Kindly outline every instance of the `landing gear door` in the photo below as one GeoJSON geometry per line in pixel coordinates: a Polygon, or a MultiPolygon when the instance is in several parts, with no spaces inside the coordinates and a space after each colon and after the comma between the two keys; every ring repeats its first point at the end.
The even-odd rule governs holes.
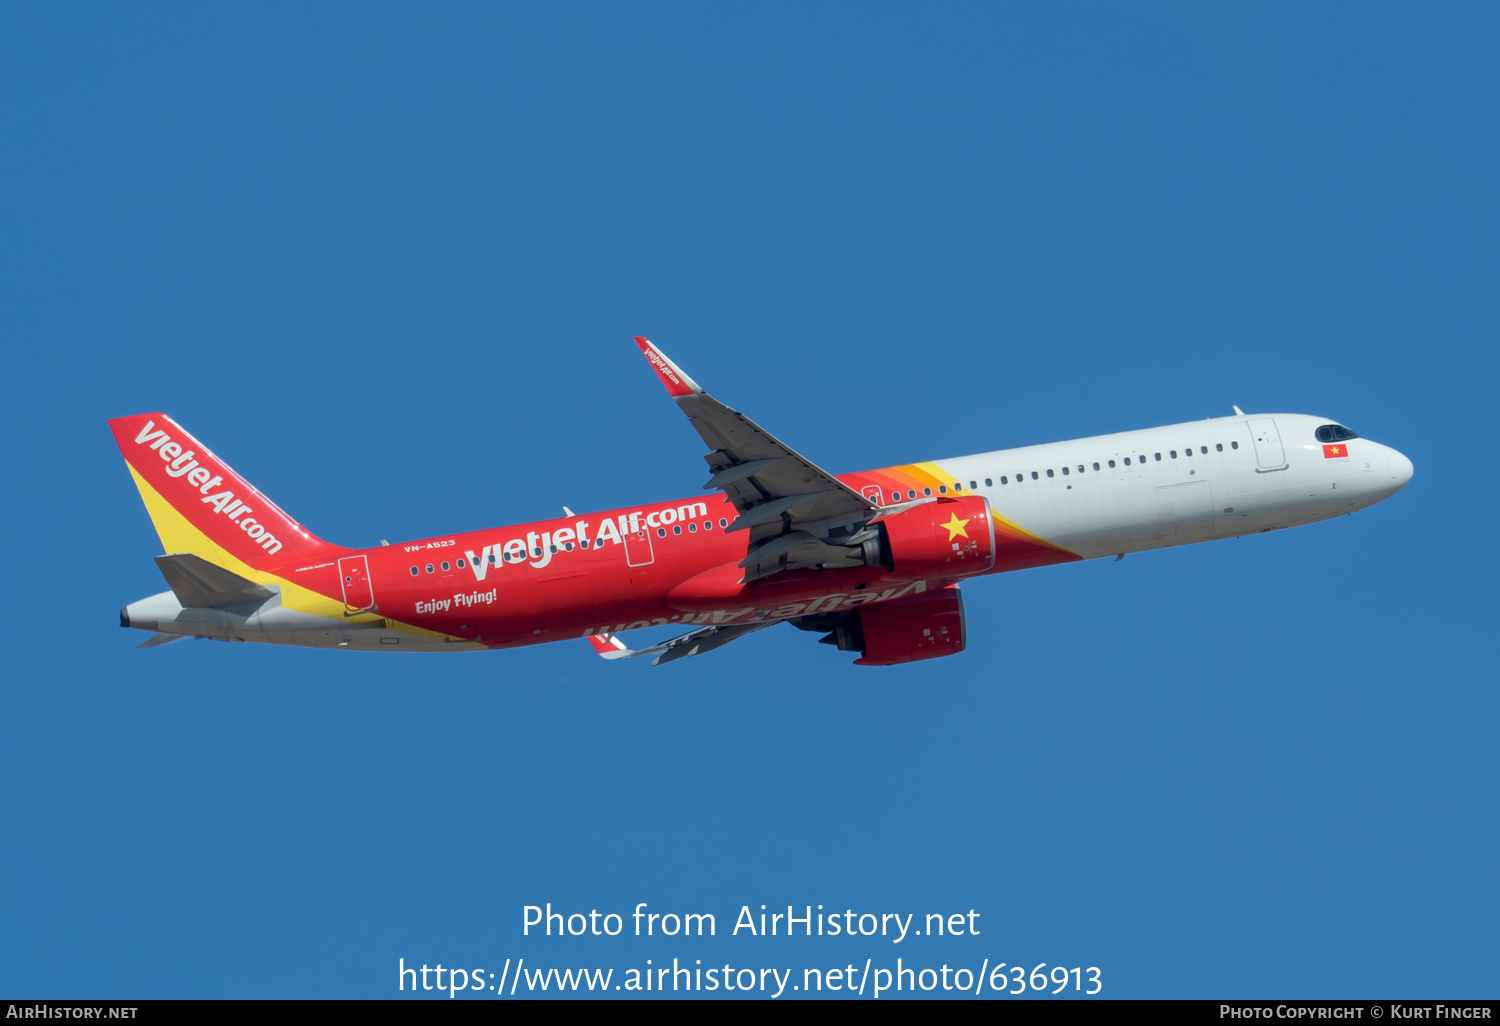
{"type": "Polygon", "coordinates": [[[1247,421],[1248,426],[1253,438],[1259,470],[1265,471],[1282,469],[1287,466],[1284,450],[1274,420],[1269,418],[1247,421]]]}
{"type": "Polygon", "coordinates": [[[352,613],[367,611],[374,607],[372,585],[366,555],[342,557],[338,562],[338,566],[346,610],[352,613]]]}

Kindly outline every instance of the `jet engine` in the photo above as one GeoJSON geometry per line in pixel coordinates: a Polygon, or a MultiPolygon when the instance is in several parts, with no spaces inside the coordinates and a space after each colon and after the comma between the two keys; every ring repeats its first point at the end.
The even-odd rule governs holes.
{"type": "Polygon", "coordinates": [[[964,618],[961,596],[956,584],[886,602],[863,605],[856,610],[831,619],[807,618],[796,625],[803,629],[832,629],[820,642],[834,645],[843,651],[859,651],[861,655],[854,665],[873,666],[893,665],[956,654],[965,648],[964,618]]]}
{"type": "Polygon", "coordinates": [[[901,577],[929,579],[973,574],[990,570],[994,560],[993,528],[986,499],[976,496],[965,496],[925,503],[882,518],[874,524],[881,531],[881,551],[888,569],[901,577]]]}

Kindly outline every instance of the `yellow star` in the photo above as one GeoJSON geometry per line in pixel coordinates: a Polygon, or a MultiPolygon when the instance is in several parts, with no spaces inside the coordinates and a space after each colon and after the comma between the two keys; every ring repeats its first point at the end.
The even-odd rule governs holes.
{"type": "Polygon", "coordinates": [[[940,525],[948,530],[950,535],[949,540],[951,541],[955,539],[959,536],[968,537],[966,529],[966,521],[960,520],[955,514],[951,514],[951,518],[948,523],[940,525]]]}

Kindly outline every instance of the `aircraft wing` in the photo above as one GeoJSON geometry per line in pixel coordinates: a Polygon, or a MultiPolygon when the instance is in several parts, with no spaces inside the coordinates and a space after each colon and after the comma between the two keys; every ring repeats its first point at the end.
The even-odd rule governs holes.
{"type": "Polygon", "coordinates": [[[614,634],[592,635],[587,640],[600,656],[609,660],[650,655],[655,656],[651,665],[657,665],[677,659],[701,654],[724,645],[738,638],[773,625],[779,621],[765,621],[745,624],[701,627],[663,643],[639,650],[628,649],[614,634]]]}
{"type": "Polygon", "coordinates": [[[871,562],[859,547],[874,540],[875,533],[864,526],[881,511],[879,506],[833,477],[742,414],[714,399],[648,340],[639,336],[634,339],[670,394],[709,448],[705,458],[712,474],[704,490],[722,489],[740,514],[728,530],[747,532],[747,557],[742,563],[747,583],[784,570],[856,566],[871,562]]]}
{"type": "Polygon", "coordinates": [[[184,640],[189,636],[186,635],[174,634],[159,632],[154,634],[149,638],[135,647],[139,649],[151,648],[184,640]]]}

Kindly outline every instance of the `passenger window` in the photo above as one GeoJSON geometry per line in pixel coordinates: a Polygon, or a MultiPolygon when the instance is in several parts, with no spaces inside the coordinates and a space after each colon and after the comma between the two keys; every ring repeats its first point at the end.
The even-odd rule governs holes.
{"type": "Polygon", "coordinates": [[[457,560],[456,564],[459,569],[463,569],[465,566],[465,559],[461,558],[457,560]]]}
{"type": "Polygon", "coordinates": [[[1108,467],[1112,469],[1116,467],[1116,461],[1112,459],[1108,461],[1108,467]]]}
{"type": "MultiPolygon", "coordinates": [[[[985,483],[986,487],[993,487],[993,480],[990,478],[986,478],[985,483]]],[[[1004,480],[1002,477],[1002,482],[1004,480]]]]}
{"type": "Polygon", "coordinates": [[[939,485],[939,494],[947,494],[947,489],[946,485],[939,485]]]}
{"type": "Polygon", "coordinates": [[[924,497],[931,496],[932,492],[930,487],[924,487],[923,492],[924,497]]]}
{"type": "MultiPolygon", "coordinates": [[[[1178,455],[1176,450],[1170,450],[1170,456],[1172,459],[1176,459],[1178,455]]],[[[1157,458],[1160,459],[1159,453],[1157,458]]]]}
{"type": "Polygon", "coordinates": [[[1002,485],[1008,485],[1008,477],[1003,475],[1000,480],[1002,485]]]}
{"type": "Polygon", "coordinates": [[[1239,447],[1237,441],[1232,441],[1231,448],[1237,450],[1239,447]]]}
{"type": "Polygon", "coordinates": [[[442,570],[446,572],[450,570],[450,564],[446,561],[442,561],[440,565],[442,570]]]}
{"type": "MultiPolygon", "coordinates": [[[[1099,462],[1094,462],[1092,465],[1093,470],[1097,472],[1101,469],[1099,462]]],[[[1113,464],[1111,461],[1111,467],[1113,464]]]]}
{"type": "Polygon", "coordinates": [[[1162,457],[1159,452],[1154,454],[1155,461],[1161,461],[1162,457]]]}
{"type": "MultiPolygon", "coordinates": [[[[1077,469],[1080,474],[1085,472],[1085,465],[1079,465],[1077,469]]],[[[1095,469],[1097,469],[1097,464],[1095,464],[1095,469]]]]}
{"type": "MultiPolygon", "coordinates": [[[[492,552],[488,557],[488,562],[491,566],[496,564],[496,555],[492,552]]],[[[587,543],[585,543],[585,547],[587,547],[587,543]]]]}
{"type": "Polygon", "coordinates": [[[1200,454],[1206,454],[1208,450],[1206,445],[1204,446],[1200,446],[1200,454]]]}
{"type": "Polygon", "coordinates": [[[688,527],[689,533],[697,533],[697,523],[689,523],[688,527]]]}
{"type": "Polygon", "coordinates": [[[673,525],[673,533],[676,535],[680,535],[682,532],[681,525],[673,525]]]}
{"type": "Polygon", "coordinates": [[[1125,466],[1131,466],[1131,457],[1126,457],[1123,461],[1125,466]]]}
{"type": "Polygon", "coordinates": [[[971,480],[970,487],[971,490],[977,490],[977,482],[971,480]]]}
{"type": "Polygon", "coordinates": [[[433,564],[427,564],[425,569],[428,574],[434,573],[434,568],[433,564]]]}
{"type": "Polygon", "coordinates": [[[1039,476],[1038,472],[1034,471],[1030,473],[1033,480],[1038,480],[1039,476]]]}
{"type": "Polygon", "coordinates": [[[891,501],[894,503],[900,501],[901,497],[899,492],[893,491],[891,494],[891,501]]]}
{"type": "Polygon", "coordinates": [[[411,566],[410,571],[411,575],[415,577],[419,575],[419,567],[415,566],[411,566]]]}
{"type": "Polygon", "coordinates": [[[658,528],[657,531],[658,537],[663,538],[666,536],[666,532],[665,528],[658,528]]]}
{"type": "Polygon", "coordinates": [[[1216,451],[1221,452],[1223,451],[1222,443],[1216,443],[1216,451]]]}
{"type": "Polygon", "coordinates": [[[907,499],[913,499],[917,496],[915,490],[909,489],[908,488],[907,495],[907,499]]]}
{"type": "MultiPolygon", "coordinates": [[[[1069,467],[1062,467],[1062,471],[1065,476],[1070,474],[1069,467]]],[[[1050,477],[1050,470],[1049,475],[1050,477]]]]}
{"type": "Polygon", "coordinates": [[[962,488],[961,482],[955,482],[953,486],[955,492],[961,492],[962,488]]]}
{"type": "Polygon", "coordinates": [[[722,528],[726,528],[728,525],[728,521],[724,518],[720,518],[718,522],[721,529],[722,528]]]}
{"type": "Polygon", "coordinates": [[[713,526],[712,521],[706,519],[703,523],[703,527],[705,531],[711,530],[713,526]]]}
{"type": "Polygon", "coordinates": [[[1047,476],[1050,478],[1054,477],[1054,471],[1049,468],[1046,472],[1047,476]]]}

